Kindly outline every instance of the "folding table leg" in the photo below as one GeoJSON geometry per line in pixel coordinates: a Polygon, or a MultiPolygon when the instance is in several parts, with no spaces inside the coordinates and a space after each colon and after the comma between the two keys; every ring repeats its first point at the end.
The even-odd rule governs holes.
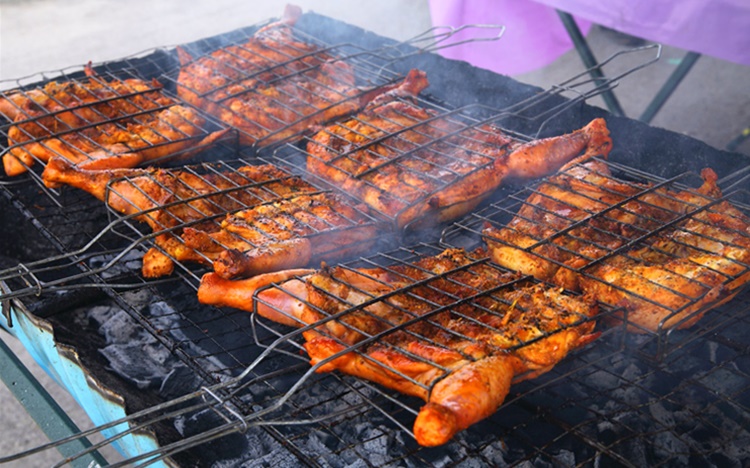
{"type": "MultiPolygon", "coordinates": [[[[574,19],[570,14],[559,10],[556,10],[565,28],[572,40],[578,52],[586,67],[591,69],[590,74],[595,81],[598,82],[606,78],[599,68],[596,68],[599,64],[574,19]]],[[[606,90],[602,93],[602,97],[611,113],[618,116],[626,116],[619,102],[611,90],[606,90]]]]}
{"type": "Polygon", "coordinates": [[[638,119],[648,124],[664,104],[687,74],[692,68],[695,63],[702,55],[694,52],[688,52],[683,58],[680,64],[672,73],[643,113],[638,119]]]}
{"type": "MultiPolygon", "coordinates": [[[[687,52],[680,64],[672,73],[638,120],[649,123],[662,107],[691,69],[702,54],[694,52],[687,52]]],[[[601,70],[597,68],[598,63],[586,40],[571,15],[560,10],[556,10],[578,53],[587,68],[591,68],[590,76],[597,81],[605,78],[601,70]]],[[[625,116],[624,111],[611,89],[602,93],[602,97],[611,113],[620,116],[625,116]]]]}

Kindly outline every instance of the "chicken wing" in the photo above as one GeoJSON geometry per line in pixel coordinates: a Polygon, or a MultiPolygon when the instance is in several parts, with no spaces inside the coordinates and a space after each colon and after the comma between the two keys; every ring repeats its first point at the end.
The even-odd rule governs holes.
{"type": "Polygon", "coordinates": [[[355,117],[329,126],[316,134],[308,144],[307,170],[334,183],[391,219],[400,227],[452,220],[468,212],[494,191],[508,178],[532,178],[546,175],[578,157],[608,154],[611,143],[605,123],[602,119],[595,120],[585,127],[570,134],[523,144],[491,125],[472,125],[461,121],[451,114],[439,115],[435,112],[401,100],[384,103],[376,100],[355,117]]]}
{"type": "Polygon", "coordinates": [[[613,177],[605,161],[590,161],[552,177],[535,190],[505,227],[487,226],[483,231],[494,261],[506,267],[568,288],[592,294],[607,303],[625,308],[630,331],[645,332],[688,327],[696,323],[708,309],[731,298],[750,278],[750,224],[746,215],[726,201],[716,201],[722,197],[715,173],[709,169],[702,170],[703,186],[693,191],[668,189],[647,184],[621,181],[613,177]]]}
{"type": "Polygon", "coordinates": [[[560,289],[519,281],[520,275],[502,271],[488,263],[482,251],[470,255],[459,249],[449,249],[439,255],[385,268],[355,269],[340,267],[326,267],[318,271],[300,270],[273,273],[239,281],[227,281],[212,272],[204,276],[198,292],[201,303],[235,307],[258,313],[274,321],[293,326],[319,324],[303,334],[307,351],[318,372],[339,371],[367,379],[409,395],[426,400],[414,423],[414,434],[421,445],[434,446],[446,443],[458,432],[495,412],[505,399],[512,382],[534,377],[550,369],[571,351],[595,338],[593,317],[597,310],[592,300],[563,294],[560,289]]]}
{"type": "Polygon", "coordinates": [[[11,123],[7,131],[9,148],[3,156],[3,163],[6,174],[12,176],[21,174],[37,160],[45,162],[54,157],[60,157],[87,169],[133,167],[144,162],[177,154],[186,157],[198,150],[214,143],[226,134],[228,129],[208,133],[205,119],[193,108],[180,105],[161,91],[161,85],[155,80],[150,83],[138,79],[106,80],[96,76],[91,67],[86,67],[88,82],[50,82],[42,88],[14,92],[0,101],[0,111],[11,123]]]}

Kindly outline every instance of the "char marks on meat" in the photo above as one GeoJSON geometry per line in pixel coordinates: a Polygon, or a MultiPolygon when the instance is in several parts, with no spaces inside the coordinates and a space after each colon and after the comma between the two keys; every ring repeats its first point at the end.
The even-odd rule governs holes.
{"type": "Polygon", "coordinates": [[[147,82],[139,79],[107,80],[99,77],[87,66],[88,81],[50,82],[43,87],[25,91],[17,91],[0,100],[0,111],[12,124],[8,129],[9,149],[2,157],[6,175],[13,176],[23,173],[37,160],[45,162],[54,157],[63,158],[84,168],[91,169],[134,167],[144,162],[168,157],[179,153],[180,157],[187,157],[199,149],[214,143],[226,134],[227,130],[207,133],[205,119],[193,108],[182,105],[162,92],[161,86],[157,81],[147,82]]]}
{"type": "Polygon", "coordinates": [[[210,171],[199,173],[189,168],[181,169],[123,169],[90,171],[77,168],[62,159],[52,159],[45,169],[45,179],[58,184],[66,184],[88,192],[106,203],[114,210],[127,215],[135,215],[137,219],[148,224],[156,235],[155,242],[159,248],[151,248],[144,257],[143,274],[147,277],[157,277],[169,274],[173,271],[174,265],[172,260],[210,263],[209,259],[200,252],[186,246],[180,237],[185,227],[210,234],[221,231],[221,222],[229,213],[277,200],[320,191],[313,186],[272,165],[244,166],[234,170],[210,171]]]}
{"type": "Polygon", "coordinates": [[[608,154],[611,144],[606,126],[602,119],[595,120],[585,127],[570,134],[523,144],[489,124],[470,124],[449,113],[442,115],[403,100],[385,102],[375,100],[356,116],[330,125],[316,134],[307,145],[308,154],[307,169],[341,187],[384,215],[394,220],[397,226],[437,223],[454,219],[470,211],[495,190],[508,178],[534,178],[549,174],[575,159],[608,154]]]}
{"type": "Polygon", "coordinates": [[[726,200],[715,203],[722,196],[715,173],[709,169],[702,170],[703,185],[695,191],[655,188],[649,184],[627,183],[613,177],[606,163],[595,159],[550,178],[535,190],[509,224],[503,227],[488,226],[484,231],[493,259],[501,265],[574,290],[585,291],[612,305],[625,307],[631,330],[639,332],[656,331],[673,327],[686,328],[696,323],[707,310],[733,297],[750,278],[750,220],[726,200]],[[676,224],[668,229],[661,228],[670,221],[676,224]]]}
{"type": "Polygon", "coordinates": [[[357,206],[349,199],[331,192],[324,192],[297,196],[267,203],[229,214],[221,223],[221,230],[211,233],[187,227],[182,236],[186,245],[213,260],[214,270],[224,278],[245,277],[278,270],[305,266],[316,261],[334,261],[343,259],[356,252],[361,253],[369,250],[385,227],[369,216],[365,206],[357,206]]]}
{"type": "Polygon", "coordinates": [[[285,140],[314,126],[357,111],[369,100],[397,85],[390,86],[366,92],[356,87],[353,66],[318,46],[295,38],[293,27],[301,12],[298,7],[288,6],[281,20],[262,28],[244,43],[223,48],[194,59],[186,49],[178,48],[181,67],[178,79],[178,92],[181,98],[215,116],[232,127],[240,130],[240,141],[246,145],[265,146],[285,140]]]}
{"type": "Polygon", "coordinates": [[[448,249],[439,255],[385,268],[353,269],[341,267],[326,267],[318,271],[300,270],[273,273],[239,281],[227,281],[212,272],[204,276],[198,293],[202,303],[246,309],[287,325],[321,324],[304,333],[305,349],[319,372],[339,370],[421,398],[427,402],[415,421],[414,432],[420,444],[430,446],[445,444],[457,432],[494,413],[504,400],[512,382],[534,377],[549,370],[572,350],[591,341],[596,308],[592,300],[564,294],[561,289],[519,280],[521,275],[500,270],[488,263],[484,252],[478,251],[470,255],[460,249],[448,249]],[[281,286],[264,289],[275,283],[281,286]]]}

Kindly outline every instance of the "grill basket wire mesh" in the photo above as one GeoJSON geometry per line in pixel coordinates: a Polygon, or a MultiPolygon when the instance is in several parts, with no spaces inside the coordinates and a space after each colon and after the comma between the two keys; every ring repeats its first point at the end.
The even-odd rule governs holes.
{"type": "MultiPolygon", "coordinates": [[[[338,389],[338,395],[356,397],[367,395],[359,404],[354,404],[334,415],[343,421],[335,426],[337,433],[334,439],[340,446],[334,453],[341,454],[348,454],[353,451],[358,456],[365,457],[369,447],[361,442],[372,442],[395,437],[390,425],[396,423],[401,429],[410,427],[407,420],[413,417],[417,403],[412,402],[409,406],[400,402],[403,398],[366,383],[350,378],[336,375],[312,376],[307,366],[292,367],[295,385],[299,385],[290,397],[308,399],[310,394],[300,390],[307,390],[315,379],[330,383],[327,388],[338,389]],[[362,421],[371,422],[373,410],[380,417],[387,419],[385,429],[375,431],[365,441],[359,440],[353,441],[351,435],[346,433],[351,423],[362,421]],[[306,369],[305,373],[299,369],[306,369]],[[341,388],[348,389],[342,392],[341,388]],[[390,415],[396,412],[396,416],[390,415]],[[397,409],[393,410],[394,405],[397,409]]],[[[201,338],[194,339],[174,338],[185,330],[195,330],[219,320],[212,316],[211,318],[199,317],[187,320],[190,324],[179,324],[170,329],[161,328],[152,324],[149,329],[153,335],[166,335],[162,340],[166,346],[184,356],[186,361],[194,363],[192,368],[198,370],[203,374],[210,374],[207,363],[215,359],[225,359],[235,355],[245,347],[229,347],[220,345],[216,348],[198,356],[191,354],[196,352],[188,346],[195,341],[202,345],[201,338]]],[[[300,433],[291,438],[284,436],[283,440],[294,440],[293,444],[286,443],[287,448],[295,453],[302,455],[308,460],[325,460],[326,455],[321,455],[310,452],[308,442],[304,442],[302,434],[306,429],[293,428],[300,433]]],[[[389,460],[417,460],[436,463],[440,455],[419,449],[406,441],[407,449],[403,449],[389,460]]],[[[454,460],[478,459],[485,461],[492,460],[485,454],[475,452],[477,444],[471,440],[467,441],[461,436],[457,443],[459,455],[455,453],[448,455],[454,460]]],[[[197,394],[210,403],[216,405],[218,410],[232,421],[233,414],[229,411],[234,405],[227,403],[211,401],[210,393],[203,391],[197,394]]],[[[262,343],[255,333],[278,329],[273,325],[258,326],[253,322],[248,330],[243,333],[262,343]]],[[[133,305],[128,303],[127,299],[120,299],[118,302],[130,309],[133,315],[143,318],[142,323],[148,323],[153,317],[144,317],[144,311],[134,309],[133,305]]],[[[172,286],[177,285],[176,291],[185,286],[178,281],[168,284],[150,286],[160,294],[164,294],[164,289],[172,290],[172,286]]],[[[234,364],[227,365],[231,375],[236,375],[248,361],[244,358],[235,360],[234,364]]],[[[320,411],[319,406],[300,403],[300,409],[295,414],[310,414],[316,410],[320,411]]],[[[203,339],[211,344],[221,341],[222,332],[207,332],[203,339]],[[216,338],[212,337],[211,333],[216,333],[216,338]]],[[[239,428],[244,429],[244,422],[228,422],[226,427],[219,427],[221,433],[239,428]]],[[[262,386],[272,388],[270,373],[260,372],[259,380],[262,386]]],[[[237,318],[238,328],[245,327],[246,320],[253,320],[251,316],[229,312],[237,318]]],[[[286,428],[280,421],[267,429],[280,435],[286,428]]],[[[220,371],[216,371],[207,381],[214,382],[226,376],[220,371]]],[[[327,414],[317,416],[327,421],[325,425],[318,425],[315,430],[326,427],[331,416],[327,414]]],[[[184,320],[186,315],[190,315],[189,311],[174,313],[176,318],[184,320]]],[[[290,350],[284,357],[299,349],[299,345],[289,344],[290,350]]],[[[531,453],[548,454],[544,449],[533,448],[531,453]]],[[[273,389],[277,392],[279,388],[289,388],[289,381],[273,389]]],[[[123,224],[135,231],[139,231],[137,225],[123,224]]],[[[269,401],[278,401],[278,394],[272,394],[269,401]]],[[[116,229],[116,233],[127,238],[132,238],[131,234],[122,234],[116,229]]],[[[170,300],[176,300],[180,295],[175,293],[170,300]]],[[[220,394],[224,389],[221,384],[217,390],[220,394]]],[[[484,449],[492,446],[494,442],[488,442],[484,449]]],[[[232,403],[236,402],[238,397],[233,395],[232,403]]],[[[286,400],[285,404],[296,400],[291,398],[286,400]]],[[[115,297],[123,295],[111,291],[115,297]]],[[[290,341],[285,338],[281,341],[285,344],[290,341]]],[[[264,363],[271,359],[263,359],[259,362],[264,363]]],[[[243,408],[242,404],[236,404],[237,408],[243,408]]],[[[280,333],[276,331],[271,336],[276,336],[280,333]]],[[[225,317],[226,310],[220,316],[225,317]]],[[[279,353],[270,353],[274,356],[279,353]]],[[[103,281],[105,288],[107,282],[103,281]]]]}
{"type": "MultiPolygon", "coordinates": [[[[11,129],[19,130],[22,136],[26,127],[50,130],[48,137],[64,137],[76,130],[111,124],[119,129],[126,127],[126,123],[161,107],[154,108],[156,103],[167,99],[170,103],[187,105],[176,96],[178,65],[174,50],[157,49],[149,54],[101,64],[91,68],[97,75],[96,79],[86,77],[83,69],[73,68],[3,83],[0,89],[14,88],[0,93],[0,98],[5,99],[13,112],[21,110],[15,122],[4,114],[0,117],[0,137],[7,142],[11,129]],[[104,98],[88,102],[93,93],[84,89],[75,98],[71,112],[79,121],[72,124],[59,118],[67,113],[54,106],[37,116],[31,116],[10,99],[15,93],[60,104],[60,99],[42,86],[53,79],[72,87],[91,81],[101,85],[104,98]],[[110,119],[101,109],[109,111],[114,103],[124,104],[129,109],[110,119]],[[133,92],[127,87],[123,90],[115,82],[129,82],[137,79],[143,88],[133,92]],[[34,79],[40,77],[44,80],[41,84],[34,79]]],[[[477,36],[467,41],[487,41],[499,39],[503,27],[487,25],[470,25],[460,28],[436,28],[403,42],[390,44],[377,49],[365,49],[358,45],[345,43],[330,46],[303,31],[295,29],[293,35],[295,39],[314,46],[319,50],[337,54],[336,60],[350,64],[355,69],[359,85],[367,89],[394,82],[400,75],[388,68],[394,63],[412,55],[436,50],[466,41],[457,42],[452,38],[457,32],[475,28],[477,36]]],[[[262,24],[215,38],[200,40],[185,47],[194,54],[202,56],[217,49],[232,46],[241,48],[262,24]]],[[[19,266],[18,273],[6,272],[2,278],[27,277],[25,291],[14,291],[15,297],[43,288],[57,287],[65,281],[59,279],[52,284],[39,281],[34,272],[51,268],[43,262],[19,266]]],[[[45,163],[35,158],[37,163],[27,173],[58,206],[62,206],[59,191],[45,186],[40,175],[45,163]]],[[[235,158],[239,154],[254,156],[256,152],[245,149],[240,153],[236,139],[230,139],[212,149],[211,158],[218,158],[225,154],[235,158]]],[[[258,72],[238,69],[227,86],[257,77],[258,72]]],[[[224,124],[210,116],[199,113],[206,121],[204,134],[225,128],[224,124]]],[[[128,250],[135,249],[139,240],[133,241],[131,236],[119,229],[119,223],[114,220],[114,225],[104,228],[131,240],[128,250]]],[[[46,143],[46,137],[31,136],[27,143],[36,143],[54,152],[46,143]]],[[[268,72],[292,66],[294,59],[272,64],[268,72]]],[[[15,149],[26,153],[23,143],[4,147],[3,155],[15,149]]],[[[66,264],[76,262],[67,257],[71,250],[67,249],[60,259],[66,264]]],[[[158,233],[140,235],[149,240],[159,235],[158,233]]],[[[18,183],[18,179],[8,178],[7,184],[18,183]]],[[[89,138],[83,135],[83,140],[95,145],[89,138]]],[[[109,263],[99,269],[112,268],[109,263]]],[[[41,106],[31,105],[35,110],[41,106]]],[[[363,90],[355,96],[362,96],[363,90]]]]}
{"type": "MultiPolygon", "coordinates": [[[[585,71],[553,88],[523,100],[505,109],[492,109],[483,105],[472,105],[456,110],[435,99],[418,99],[419,105],[439,113],[436,120],[447,119],[458,127],[454,132],[433,136],[421,146],[432,149],[465,132],[483,132],[482,125],[496,123],[510,117],[538,121],[539,134],[550,119],[570,107],[617,85],[620,79],[658,60],[661,48],[657,45],[618,52],[598,65],[602,67],[625,55],[638,54],[648,57],[643,62],[607,80],[600,80],[593,86],[585,71]],[[562,93],[572,98],[561,104],[543,105],[562,93]]],[[[178,70],[173,54],[158,50],[151,55],[102,64],[95,69],[102,75],[124,77],[140,76],[143,80],[157,77],[166,82],[165,91],[174,94],[175,84],[166,79],[174,76],[178,70]]],[[[102,271],[132,261],[128,253],[153,247],[171,259],[176,260],[159,245],[152,245],[155,238],[168,232],[146,232],[131,221],[139,217],[135,213],[120,219],[110,218],[110,224],[101,229],[99,236],[111,231],[131,242],[118,254],[98,264],[94,271],[102,271]]],[[[397,74],[386,67],[415,52],[412,44],[420,44],[426,39],[421,35],[406,43],[399,43],[375,50],[363,50],[357,46],[357,53],[352,53],[350,58],[355,64],[358,75],[385,77],[391,82],[397,74]]],[[[3,271],[3,280],[26,276],[27,287],[7,294],[16,297],[36,292],[40,289],[55,288],[64,283],[84,278],[90,271],[68,278],[59,278],[50,282],[41,282],[33,274],[39,270],[54,270],[44,260],[23,265],[18,271],[3,271]]],[[[310,180],[322,187],[337,188],[305,170],[305,158],[312,157],[290,143],[272,152],[270,161],[310,180]]],[[[216,145],[206,153],[211,160],[222,161],[235,158],[254,159],[257,155],[257,148],[237,147],[236,142],[216,145]]],[[[70,255],[93,255],[99,262],[102,258],[91,251],[92,245],[84,245],[79,252],[66,248],[58,260],[72,264],[76,262],[70,255]]],[[[62,206],[59,191],[45,187],[39,175],[32,170],[31,177],[58,206],[62,206]]],[[[195,283],[199,278],[180,261],[175,261],[178,274],[195,283]]],[[[431,48],[447,47],[454,31],[440,33],[431,48]]],[[[192,46],[205,53],[223,44],[200,41],[192,46]]],[[[530,137],[503,129],[510,138],[525,142],[530,137]]],[[[72,79],[82,76],[82,72],[70,73],[61,72],[61,76],[72,79]]],[[[164,231],[178,231],[182,226],[165,227],[164,231]]],[[[424,124],[418,123],[403,130],[412,131],[424,124]]],[[[244,35],[231,43],[240,43],[250,36],[244,35]]],[[[39,84],[29,84],[22,88],[37,89],[39,84]]],[[[13,184],[24,182],[11,179],[6,183],[13,184]]],[[[480,38],[475,40],[491,40],[491,38],[480,38]]],[[[131,287],[127,283],[118,287],[131,287]]],[[[402,156],[411,156],[409,151],[402,156]]],[[[205,197],[197,194],[196,199],[205,197]]]]}
{"type": "MultiPolygon", "coordinates": [[[[746,250],[748,234],[736,226],[723,226],[721,231],[711,231],[711,218],[727,208],[720,202],[727,202],[746,217],[750,211],[748,192],[734,189],[718,200],[695,191],[703,180],[695,173],[684,173],[667,180],[614,163],[606,163],[612,175],[606,177],[629,188],[628,194],[618,193],[612,202],[591,198],[589,208],[580,209],[581,200],[595,196],[577,191],[565,182],[574,179],[573,172],[582,170],[577,167],[523,189],[499,201],[489,204],[446,229],[440,241],[446,246],[469,247],[482,236],[488,226],[504,230],[505,234],[530,234],[534,240],[527,247],[519,248],[514,239],[496,231],[485,235],[494,242],[594,280],[605,282],[631,300],[660,308],[665,315],[658,328],[653,330],[632,322],[625,310],[618,322],[649,338],[648,345],[638,339],[636,351],[652,359],[659,360],[726,323],[737,319],[718,310],[710,312],[687,330],[679,330],[681,325],[690,322],[735,293],[750,271],[750,267],[741,256],[726,249],[746,250]],[[708,264],[711,270],[721,274],[723,294],[714,299],[708,299],[715,285],[702,282],[676,270],[671,270],[672,274],[700,287],[703,293],[691,297],[665,283],[634,273],[637,279],[657,292],[650,298],[627,286],[604,279],[596,269],[597,265],[620,261],[634,261],[646,267],[656,266],[660,262],[682,258],[685,253],[692,255],[724,255],[725,265],[708,264]],[[631,231],[627,237],[616,229],[622,225],[623,214],[629,217],[631,231]],[[657,206],[658,200],[674,202],[676,207],[657,206]],[[680,297],[678,305],[669,305],[671,297],[680,297]],[[690,195],[690,201],[680,200],[678,193],[690,195]],[[515,218],[523,223],[517,228],[509,222],[515,218]],[[537,199],[548,204],[544,206],[530,205],[537,199]],[[736,240],[727,240],[721,235],[734,235],[736,240]],[[715,252],[716,244],[720,244],[726,250],[715,252]],[[577,194],[580,198],[573,201],[571,194],[577,194]],[[679,320],[668,320],[682,313],[679,320]],[[644,207],[653,208],[650,212],[642,211],[644,207]],[[653,218],[656,211],[662,219],[653,218]],[[569,212],[563,219],[559,213],[569,212]],[[548,229],[554,225],[554,233],[548,229]]],[[[587,174],[605,175],[594,169],[585,169],[587,174]]]]}
{"type": "MultiPolygon", "coordinates": [[[[334,235],[335,231],[354,234],[364,229],[371,233],[371,238],[354,242],[366,245],[390,234],[378,219],[359,209],[353,201],[312,184],[280,168],[271,168],[257,159],[249,166],[244,159],[180,169],[181,174],[192,176],[201,183],[179,181],[176,185],[168,186],[153,177],[147,177],[145,182],[159,188],[160,194],[169,193],[170,201],[166,205],[139,191],[149,198],[154,207],[142,211],[135,207],[136,214],[150,216],[152,233],[145,233],[141,223],[118,223],[122,215],[109,209],[113,225],[124,228],[122,235],[128,237],[132,245],[139,245],[156,238],[155,247],[175,262],[183,275],[192,278],[192,284],[196,288],[201,274],[190,267],[191,261],[210,265],[215,260],[197,248],[192,259],[176,258],[167,246],[170,240],[188,248],[195,244],[187,244],[180,234],[184,229],[194,227],[202,232],[224,234],[212,238],[212,248],[228,250],[260,248],[267,242],[283,241],[295,233],[313,240],[329,232],[334,235]],[[266,224],[246,225],[242,214],[257,210],[257,219],[266,224]],[[326,206],[341,212],[333,215],[329,210],[316,215],[315,208],[326,206]],[[219,228],[224,220],[230,225],[227,229],[219,228]],[[277,212],[273,206],[283,206],[277,212]],[[280,218],[270,218],[278,213],[280,218]]],[[[126,190],[147,186],[135,179],[127,180],[121,192],[116,188],[121,179],[110,183],[110,196],[126,198],[126,190]]],[[[328,246],[318,255],[333,254],[328,246]]]]}
{"type": "MultiPolygon", "coordinates": [[[[96,68],[96,77],[85,77],[82,73],[64,74],[58,79],[66,81],[28,89],[22,88],[0,93],[0,98],[7,103],[16,116],[0,113],[0,138],[9,145],[3,150],[4,157],[25,167],[29,176],[53,198],[59,192],[46,187],[41,178],[41,170],[47,162],[42,157],[56,156],[82,163],[93,161],[92,153],[114,158],[120,154],[143,154],[152,163],[162,163],[166,160],[184,158],[203,148],[198,142],[213,132],[219,132],[227,127],[179,100],[158,81],[149,81],[131,67],[122,68],[105,65],[96,68]],[[27,104],[13,102],[14,95],[32,101],[27,104]],[[163,149],[169,152],[164,156],[155,158],[154,153],[163,149]],[[148,129],[147,134],[137,128],[148,129]]],[[[223,139],[224,144],[235,145],[229,132],[223,139]]]]}
{"type": "MultiPolygon", "coordinates": [[[[102,153],[112,157],[123,151],[121,134],[128,133],[131,126],[142,124],[152,130],[148,139],[137,133],[125,144],[128,153],[143,153],[184,141],[199,141],[211,133],[229,129],[225,123],[187,103],[177,95],[179,65],[175,50],[156,49],[151,54],[101,64],[40,75],[42,84],[29,78],[0,83],[0,100],[6,104],[0,108],[0,139],[10,142],[3,152],[54,198],[58,192],[45,187],[40,175],[46,161],[40,159],[40,153],[83,161],[93,159],[87,154],[102,153]],[[164,113],[179,105],[193,111],[189,114],[164,113]],[[91,132],[102,133],[107,144],[93,137],[91,132]],[[16,98],[20,96],[31,101],[26,104],[16,98]],[[91,70],[95,77],[87,76],[91,70]]],[[[260,60],[261,69],[252,63],[259,60],[259,51],[245,48],[260,25],[225,35],[219,40],[204,39],[182,47],[199,59],[212,61],[211,52],[221,49],[232,51],[233,67],[226,67],[216,76],[227,81],[218,91],[228,90],[218,102],[201,91],[199,98],[206,97],[212,106],[229,111],[236,119],[242,116],[224,106],[227,100],[249,93],[263,95],[254,88],[273,87],[283,92],[265,105],[285,109],[294,116],[288,121],[275,122],[272,128],[265,128],[259,120],[247,122],[263,134],[254,146],[260,147],[294,138],[303,128],[296,128],[308,118],[320,115],[343,102],[358,102],[369,90],[397,82],[401,75],[391,70],[392,64],[413,55],[436,50],[465,42],[452,40],[456,32],[474,28],[476,36],[467,41],[487,41],[499,39],[503,30],[501,26],[472,25],[457,29],[436,28],[403,42],[391,44],[374,50],[347,43],[329,45],[296,28],[274,46],[266,41],[264,48],[275,53],[277,58],[260,60]],[[346,94],[321,81],[314,74],[332,63],[347,64],[357,79],[356,87],[346,94]],[[296,111],[288,102],[303,106],[304,100],[293,93],[306,94],[308,98],[322,99],[321,93],[310,95],[305,81],[333,94],[334,98],[318,108],[296,111]],[[296,50],[283,40],[295,41],[311,50],[296,50]],[[287,129],[298,129],[283,138],[274,137],[288,133],[287,129]]],[[[201,146],[192,145],[182,149],[171,149],[167,155],[160,157],[149,156],[150,163],[164,163],[168,159],[191,157],[201,146]]],[[[220,140],[235,148],[237,141],[230,132],[220,140]]],[[[325,77],[340,80],[336,73],[325,72],[325,77]]],[[[184,90],[193,91],[188,84],[182,83],[184,90]]]]}
{"type": "MultiPolygon", "coordinates": [[[[401,104],[407,108],[392,107],[388,112],[363,113],[348,117],[330,125],[314,136],[304,136],[300,144],[276,151],[276,159],[298,167],[316,165],[330,175],[324,176],[313,170],[313,175],[335,184],[343,183],[337,178],[350,179],[353,186],[361,185],[356,190],[382,193],[389,203],[399,208],[390,213],[378,212],[381,216],[392,219],[397,226],[410,207],[426,203],[437,194],[488,168],[493,160],[487,153],[507,151],[509,144],[529,141],[531,137],[499,127],[504,120],[511,118],[537,122],[535,138],[540,136],[549,120],[580,102],[616,86],[619,80],[658,59],[660,55],[659,47],[648,47],[621,52],[603,62],[602,67],[623,55],[656,51],[656,57],[594,86],[580,74],[544,92],[523,100],[503,109],[497,109],[481,104],[470,104],[456,109],[431,97],[402,100],[401,104]],[[404,175],[403,189],[407,196],[397,195],[398,190],[377,182],[377,173],[391,171],[404,175]],[[569,99],[563,103],[552,107],[548,104],[556,96],[564,93],[569,99]],[[506,141],[499,140],[498,135],[506,137],[506,141]],[[296,151],[297,146],[302,148],[301,154],[296,151]],[[415,108],[408,102],[416,102],[415,108]]],[[[419,225],[425,220],[417,219],[406,226],[419,225]]]]}
{"type": "MultiPolygon", "coordinates": [[[[716,327],[708,339],[695,341],[684,347],[681,355],[670,354],[661,365],[624,351],[618,343],[619,330],[611,329],[584,352],[574,353],[542,377],[516,385],[499,413],[458,435],[455,442],[438,449],[420,449],[400,435],[408,427],[420,402],[383,390],[360,380],[335,374],[314,375],[296,352],[296,342],[284,339],[282,349],[259,361],[258,378],[252,378],[238,397],[257,409],[276,402],[293,385],[298,385],[291,398],[261,421],[250,421],[246,434],[254,434],[252,423],[272,425],[267,428],[300,452],[301,458],[315,464],[354,457],[373,461],[370,451],[375,448],[381,462],[445,464],[467,462],[499,463],[548,462],[552,460],[578,465],[607,462],[635,467],[656,460],[666,464],[731,461],[743,454],[727,453],[726,441],[745,441],[748,413],[748,353],[742,337],[748,325],[745,315],[737,315],[741,319],[716,327]],[[288,419],[311,422],[303,425],[284,425],[288,419]],[[402,424],[401,431],[393,431],[393,424],[402,424]],[[325,402],[337,402],[334,410],[325,402]]],[[[282,326],[260,322],[255,324],[259,348],[268,346],[286,333],[282,326]]],[[[222,433],[245,428],[225,407],[236,408],[230,404],[216,406],[231,422],[213,418],[222,433]]],[[[740,312],[748,310],[745,295],[728,305],[740,312]]],[[[171,409],[181,413],[183,408],[176,404],[171,409]]],[[[210,397],[204,405],[216,402],[210,397]]],[[[736,453],[741,443],[731,448],[736,453]]],[[[221,385],[213,393],[221,394],[221,385]]]]}

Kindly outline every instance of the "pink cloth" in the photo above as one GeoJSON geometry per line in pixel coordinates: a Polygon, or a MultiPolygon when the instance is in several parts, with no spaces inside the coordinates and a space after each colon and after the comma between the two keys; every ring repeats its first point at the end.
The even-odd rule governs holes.
{"type": "Polygon", "coordinates": [[[750,65],[750,0],[683,0],[677,1],[655,0],[534,0],[539,3],[568,12],[579,17],[621,32],[671,46],[708,55],[740,64],[750,65]]]}
{"type": "MultiPolygon", "coordinates": [[[[501,74],[514,75],[525,73],[546,66],[567,51],[573,48],[573,44],[554,9],[528,0],[430,0],[430,7],[432,22],[435,26],[452,26],[457,27],[470,24],[493,24],[507,26],[503,35],[498,41],[474,42],[446,48],[440,51],[441,55],[453,59],[464,60],[476,66],[488,69],[501,74]]],[[[487,33],[480,30],[469,30],[458,34],[454,40],[475,37],[488,37],[487,33]]],[[[590,23],[583,21],[576,21],[584,34],[589,30],[590,23]]]]}
{"type": "Polygon", "coordinates": [[[497,24],[507,26],[504,35],[498,41],[470,43],[441,50],[441,54],[449,58],[459,59],[506,75],[516,75],[544,67],[574,46],[554,9],[565,11],[574,16],[585,36],[592,22],[631,35],[667,45],[708,55],[740,64],[750,65],[750,0],[483,0],[429,0],[433,25],[461,26],[467,24],[497,24]]]}

